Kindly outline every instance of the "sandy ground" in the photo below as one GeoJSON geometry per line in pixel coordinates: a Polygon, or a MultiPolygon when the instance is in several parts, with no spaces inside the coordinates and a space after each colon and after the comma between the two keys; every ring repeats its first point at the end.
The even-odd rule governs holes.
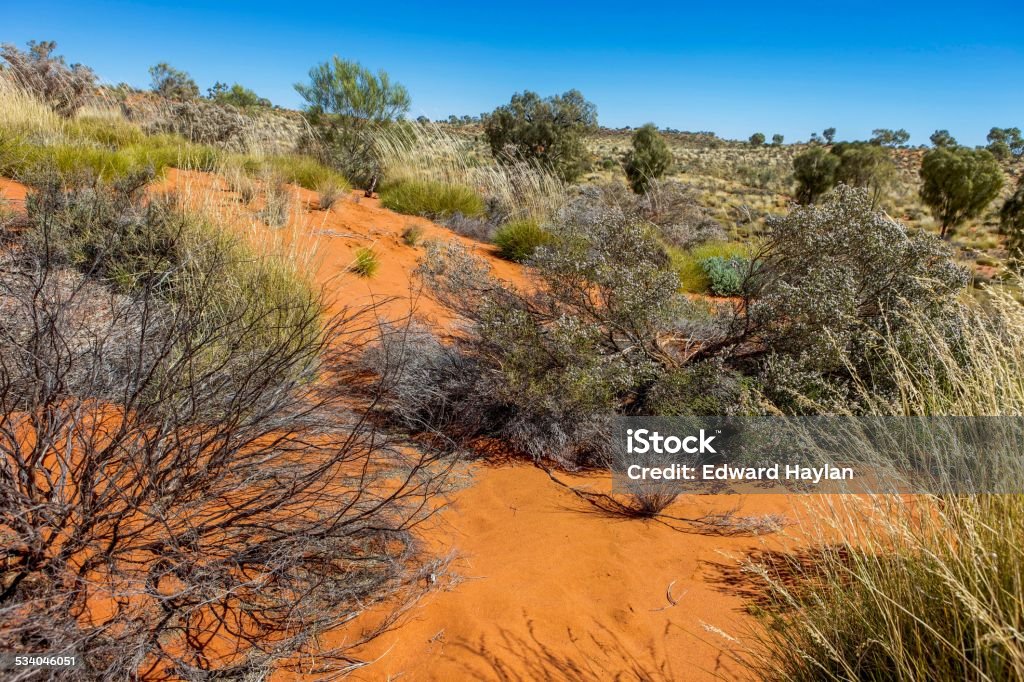
{"type": "MultiPolygon", "coordinates": [[[[750,537],[728,537],[676,530],[660,523],[606,515],[551,481],[545,472],[526,462],[494,464],[476,463],[465,470],[466,484],[454,496],[450,507],[423,531],[426,544],[440,554],[453,553],[452,573],[407,614],[400,626],[377,641],[363,654],[380,660],[355,674],[360,680],[678,680],[735,679],[744,677],[729,652],[742,649],[755,622],[747,613],[736,563],[750,552],[791,542],[796,524],[779,533],[750,537]]],[[[398,317],[414,310],[438,330],[450,327],[452,315],[418,292],[412,274],[424,251],[404,244],[400,235],[411,224],[422,228],[424,239],[459,240],[488,259],[500,278],[524,284],[523,268],[497,259],[490,247],[462,238],[426,220],[392,213],[356,192],[324,211],[317,207],[315,193],[294,188],[298,202],[288,225],[277,230],[256,226],[268,238],[313,254],[309,268],[341,306],[386,299],[385,313],[398,317]],[[348,272],[357,247],[372,247],[380,257],[380,269],[370,280],[348,272]]],[[[667,512],[685,518],[734,511],[743,516],[781,515],[794,523],[804,511],[804,497],[757,495],[688,496],[677,501],[667,512]]],[[[220,181],[205,174],[170,171],[163,184],[220,207],[239,206],[238,200],[220,181]]],[[[608,490],[608,475],[560,477],[591,490],[608,490]]],[[[0,190],[8,199],[23,200],[22,187],[0,180],[0,190]]]]}

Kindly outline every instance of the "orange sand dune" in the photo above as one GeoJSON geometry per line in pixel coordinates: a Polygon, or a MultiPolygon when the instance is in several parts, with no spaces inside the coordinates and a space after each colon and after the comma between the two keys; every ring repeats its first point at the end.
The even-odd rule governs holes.
{"type": "MultiPolygon", "coordinates": [[[[467,485],[455,494],[452,506],[424,532],[424,541],[440,554],[455,552],[454,578],[440,577],[437,589],[415,606],[399,627],[375,642],[363,655],[380,660],[354,674],[357,679],[462,680],[673,680],[736,679],[744,676],[728,652],[743,645],[744,634],[753,623],[737,586],[724,576],[735,576],[736,562],[753,549],[779,547],[797,530],[758,537],[724,537],[674,530],[658,522],[611,517],[595,509],[549,479],[545,472],[525,462],[499,465],[476,464],[469,468],[467,485]]],[[[526,281],[522,267],[497,259],[491,247],[463,238],[424,219],[396,214],[355,193],[325,211],[318,209],[315,192],[293,188],[301,206],[284,229],[256,228],[288,245],[317,250],[313,275],[342,304],[363,304],[375,299],[393,299],[383,311],[392,316],[406,315],[414,301],[417,313],[439,329],[447,329],[453,315],[417,293],[412,274],[424,250],[404,244],[400,235],[411,224],[423,228],[424,239],[459,240],[488,259],[498,277],[522,284],[526,281]],[[347,272],[358,247],[372,247],[380,256],[379,271],[370,280],[347,272]]],[[[777,494],[681,497],[666,513],[687,518],[736,510],[742,515],[780,514],[795,522],[808,499],[777,494]]],[[[171,170],[161,187],[174,188],[219,207],[239,206],[239,220],[253,216],[216,176],[171,170]]],[[[559,476],[577,486],[606,491],[610,486],[609,475],[559,476]]],[[[16,185],[4,183],[4,194],[22,198],[16,185]]]]}

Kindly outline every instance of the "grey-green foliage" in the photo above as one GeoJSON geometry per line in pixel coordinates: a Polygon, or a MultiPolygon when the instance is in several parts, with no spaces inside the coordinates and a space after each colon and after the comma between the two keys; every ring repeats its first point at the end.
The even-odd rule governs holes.
{"type": "Polygon", "coordinates": [[[153,66],[149,70],[151,81],[151,89],[162,97],[174,100],[191,100],[199,97],[199,87],[187,72],[174,68],[164,61],[153,66]]]}
{"type": "Polygon", "coordinates": [[[755,147],[762,146],[765,142],[766,138],[764,134],[760,132],[756,132],[750,136],[749,141],[750,145],[755,147]]]}
{"type": "Polygon", "coordinates": [[[1022,176],[1013,195],[1006,200],[1000,212],[1000,230],[1007,240],[1007,249],[1011,258],[1019,265],[1024,259],[1024,176],[1022,176]]]}
{"type": "Polygon", "coordinates": [[[632,137],[632,149],[625,154],[623,166],[627,179],[632,190],[637,193],[645,193],[653,181],[663,177],[672,164],[673,158],[666,142],[653,123],[648,123],[635,131],[632,137]]]}
{"type": "Polygon", "coordinates": [[[1003,185],[1003,174],[996,159],[989,151],[982,149],[976,150],[965,148],[940,148],[931,149],[924,155],[920,172],[922,182],[920,193],[922,199],[932,210],[941,227],[941,236],[945,238],[966,220],[977,217],[998,194],[1003,185]]]}
{"type": "Polygon", "coordinates": [[[726,346],[734,364],[753,363],[765,368],[785,366],[786,371],[770,373],[767,389],[775,399],[785,402],[785,386],[814,384],[833,387],[847,385],[851,375],[868,384],[885,379],[872,368],[871,345],[881,331],[896,334],[908,313],[922,314],[938,320],[948,315],[967,280],[965,271],[952,261],[947,245],[929,234],[911,230],[874,208],[868,191],[840,185],[823,205],[796,207],[788,216],[768,219],[768,236],[754,259],[743,292],[749,303],[737,312],[719,349],[726,346]]]}
{"type": "Polygon", "coordinates": [[[678,279],[649,224],[617,207],[583,198],[570,205],[548,227],[552,241],[535,252],[532,262],[539,281],[534,293],[520,292],[495,281],[484,264],[457,246],[432,249],[420,272],[437,296],[471,321],[471,333],[462,348],[481,369],[480,380],[486,385],[472,392],[492,406],[487,412],[497,421],[492,429],[520,450],[575,465],[603,459],[608,415],[627,409],[642,388],[656,379],[668,353],[660,342],[662,334],[675,327],[691,304],[678,291],[678,279]]]}
{"type": "Polygon", "coordinates": [[[830,153],[825,149],[819,146],[814,146],[793,158],[794,178],[797,184],[796,195],[797,201],[802,204],[813,204],[833,188],[836,181],[835,176],[840,160],[838,156],[830,153]]]}
{"type": "Polygon", "coordinates": [[[411,99],[405,87],[392,81],[384,70],[375,73],[358,63],[335,56],[331,61],[319,64],[309,71],[309,82],[295,84],[295,90],[305,99],[307,120],[316,131],[333,164],[356,186],[368,187],[379,174],[379,166],[374,153],[374,135],[405,115],[411,106],[411,99]]]}
{"type": "Polygon", "coordinates": [[[750,264],[748,259],[733,256],[727,258],[720,256],[713,256],[702,260],[699,264],[709,279],[711,293],[718,296],[735,296],[742,292],[743,282],[750,264]]]}
{"type": "Polygon", "coordinates": [[[772,144],[775,146],[781,146],[784,142],[784,135],[777,133],[772,136],[772,144]]]}
{"type": "Polygon", "coordinates": [[[584,135],[597,127],[597,108],[577,90],[571,90],[559,95],[543,98],[536,93],[527,91],[513,95],[510,102],[495,109],[485,120],[485,133],[493,155],[500,163],[513,163],[523,160],[539,163],[551,169],[566,181],[575,181],[589,166],[589,153],[584,142],[584,135]]]}
{"type": "Polygon", "coordinates": [[[836,133],[837,132],[835,127],[829,127],[824,130],[822,134],[827,144],[832,144],[834,141],[836,133]]]}

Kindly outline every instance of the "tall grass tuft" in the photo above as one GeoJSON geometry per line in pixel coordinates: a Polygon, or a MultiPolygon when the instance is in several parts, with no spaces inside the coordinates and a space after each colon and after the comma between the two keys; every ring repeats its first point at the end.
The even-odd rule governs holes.
{"type": "MultiPolygon", "coordinates": [[[[1024,680],[1024,495],[961,495],[913,496],[843,497],[821,521],[818,547],[794,556],[750,563],[746,569],[763,584],[766,599],[760,612],[766,626],[756,634],[756,644],[743,658],[764,679],[809,680],[1024,680]]],[[[913,333],[928,346],[927,360],[906,357],[900,338],[880,338],[882,354],[891,368],[898,388],[894,396],[866,396],[875,413],[915,415],[1024,415],[1024,309],[1005,292],[990,293],[987,308],[964,309],[955,323],[963,330],[956,342],[923,319],[913,320],[913,333]]]]}

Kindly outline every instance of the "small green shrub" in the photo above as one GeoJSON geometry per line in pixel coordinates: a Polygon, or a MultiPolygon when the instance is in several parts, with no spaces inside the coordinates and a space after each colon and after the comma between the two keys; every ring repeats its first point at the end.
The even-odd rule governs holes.
{"type": "Polygon", "coordinates": [[[517,262],[522,262],[528,260],[540,246],[550,242],[551,237],[549,233],[539,226],[536,221],[529,219],[508,222],[495,233],[494,242],[503,258],[517,262]]]}
{"type": "Polygon", "coordinates": [[[674,268],[679,273],[681,290],[690,293],[707,293],[711,291],[712,282],[702,264],[703,261],[716,257],[724,259],[738,258],[743,259],[749,256],[750,247],[734,242],[715,241],[705,243],[688,250],[669,247],[668,251],[674,268]]]}
{"type": "Polygon", "coordinates": [[[360,247],[355,253],[355,259],[353,263],[350,267],[350,271],[367,278],[373,277],[379,268],[379,257],[371,248],[365,247],[360,247]]]}
{"type": "Polygon", "coordinates": [[[410,215],[419,215],[435,219],[447,218],[457,214],[470,217],[484,216],[486,208],[483,198],[472,189],[464,186],[431,181],[413,180],[406,180],[386,186],[380,190],[381,205],[393,211],[410,215]]]}
{"type": "Polygon", "coordinates": [[[408,225],[402,233],[402,240],[406,245],[414,247],[421,242],[423,230],[419,226],[413,225],[408,225]]]}
{"type": "Polygon", "coordinates": [[[318,197],[318,207],[322,210],[329,210],[334,203],[344,194],[345,190],[332,182],[329,181],[322,184],[318,185],[317,189],[318,197]]]}
{"type": "Polygon", "coordinates": [[[733,256],[729,257],[714,256],[698,261],[709,282],[709,291],[713,294],[719,296],[734,296],[741,293],[745,274],[749,267],[749,261],[744,258],[733,256]]]}

